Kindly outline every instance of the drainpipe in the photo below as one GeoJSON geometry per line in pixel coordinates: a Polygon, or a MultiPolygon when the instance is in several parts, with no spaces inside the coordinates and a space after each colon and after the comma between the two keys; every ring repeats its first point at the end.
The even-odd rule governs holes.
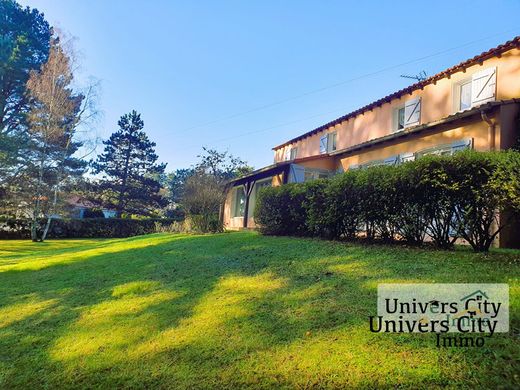
{"type": "Polygon", "coordinates": [[[481,111],[481,116],[482,120],[486,122],[488,125],[488,137],[489,147],[491,151],[495,150],[496,148],[495,142],[496,126],[496,121],[491,120],[488,116],[485,111],[481,111]]]}

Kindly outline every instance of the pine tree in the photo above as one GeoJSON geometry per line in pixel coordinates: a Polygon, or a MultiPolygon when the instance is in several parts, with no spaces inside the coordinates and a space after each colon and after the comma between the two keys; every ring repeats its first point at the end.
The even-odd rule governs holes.
{"type": "Polygon", "coordinates": [[[130,113],[122,116],[118,122],[119,130],[112,134],[108,140],[103,142],[105,146],[104,151],[92,165],[94,173],[103,175],[97,186],[99,199],[106,207],[116,210],[118,218],[124,214],[145,215],[154,215],[157,209],[165,204],[163,197],[159,193],[161,187],[158,177],[164,173],[166,164],[156,164],[158,157],[155,152],[155,143],[151,141],[143,130],[144,124],[139,114],[134,110],[130,113]]]}
{"type": "Polygon", "coordinates": [[[47,60],[50,48],[51,28],[45,19],[43,14],[36,9],[20,6],[15,0],[0,0],[0,162],[0,200],[12,182],[16,179],[23,168],[23,157],[29,140],[26,117],[29,107],[29,97],[26,91],[26,85],[31,71],[38,70],[47,60]]]}

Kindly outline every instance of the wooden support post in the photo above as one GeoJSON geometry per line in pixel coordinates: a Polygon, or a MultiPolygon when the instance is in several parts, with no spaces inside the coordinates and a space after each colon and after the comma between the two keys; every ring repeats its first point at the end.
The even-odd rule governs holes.
{"type": "Polygon", "coordinates": [[[247,229],[248,222],[249,202],[252,191],[256,182],[255,179],[254,181],[245,183],[244,185],[245,199],[244,213],[243,222],[243,227],[247,229]]]}

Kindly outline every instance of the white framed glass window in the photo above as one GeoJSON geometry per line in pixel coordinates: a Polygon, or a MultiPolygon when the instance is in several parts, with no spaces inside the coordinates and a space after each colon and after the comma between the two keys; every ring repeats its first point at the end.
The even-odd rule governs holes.
{"type": "Polygon", "coordinates": [[[328,152],[331,152],[336,150],[337,148],[337,133],[335,132],[328,134],[328,138],[327,142],[328,152]]]}
{"type": "Polygon", "coordinates": [[[405,108],[404,106],[398,108],[394,110],[394,131],[399,131],[404,129],[405,127],[405,108]]]}
{"type": "Polygon", "coordinates": [[[290,149],[290,160],[292,160],[296,159],[297,155],[298,149],[297,147],[294,147],[290,149]]]}
{"type": "Polygon", "coordinates": [[[463,83],[459,84],[458,89],[459,87],[459,96],[458,109],[462,111],[471,108],[472,104],[472,84],[471,80],[470,80],[463,83]]]}
{"type": "Polygon", "coordinates": [[[235,191],[235,198],[233,214],[234,217],[242,217],[244,216],[245,208],[246,195],[245,194],[244,187],[237,187],[235,191]]]}

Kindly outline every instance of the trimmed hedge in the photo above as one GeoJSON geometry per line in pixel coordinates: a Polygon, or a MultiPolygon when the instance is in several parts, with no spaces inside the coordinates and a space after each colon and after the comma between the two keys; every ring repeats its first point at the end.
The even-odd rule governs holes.
{"type": "Polygon", "coordinates": [[[366,169],[349,171],[331,178],[296,184],[291,184],[262,190],[255,208],[255,220],[264,234],[279,235],[315,236],[331,239],[351,239],[363,237],[371,240],[390,241],[401,241],[416,245],[423,243],[427,238],[440,248],[451,248],[457,238],[463,238],[477,251],[487,251],[498,233],[512,221],[499,218],[499,211],[509,210],[516,219],[520,210],[520,153],[512,151],[504,152],[486,152],[464,151],[451,156],[428,156],[396,166],[377,166],[366,169]]]}
{"type": "MultiPolygon", "coordinates": [[[[179,220],[177,219],[139,219],[101,218],[86,218],[84,219],[53,219],[48,234],[48,238],[121,238],[147,234],[156,232],[160,228],[166,228],[179,220]]],[[[30,220],[24,219],[0,219],[0,239],[29,239],[31,235],[30,232],[30,220]]],[[[43,229],[46,220],[40,220],[40,229],[43,229]]]]}

